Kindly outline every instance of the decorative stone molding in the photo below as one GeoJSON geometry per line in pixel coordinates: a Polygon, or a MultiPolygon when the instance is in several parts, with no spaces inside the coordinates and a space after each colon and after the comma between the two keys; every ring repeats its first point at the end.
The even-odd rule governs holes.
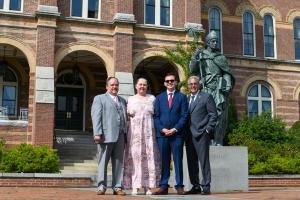
{"type": "Polygon", "coordinates": [[[36,81],[35,85],[36,97],[36,102],[39,103],[54,103],[54,68],[52,67],[47,67],[37,66],[36,69],[36,81]]]}
{"type": "Polygon", "coordinates": [[[282,16],[279,10],[274,7],[270,6],[263,6],[258,9],[259,11],[260,16],[261,16],[263,19],[264,15],[268,14],[272,14],[275,18],[276,21],[282,21],[282,16]]]}
{"type": "Polygon", "coordinates": [[[283,99],[282,98],[282,93],[280,88],[277,82],[273,80],[273,79],[269,77],[265,77],[259,76],[254,75],[247,79],[243,82],[242,87],[240,91],[240,96],[243,97],[247,97],[247,92],[249,88],[249,87],[253,82],[258,81],[264,81],[270,85],[271,85],[274,90],[276,99],[279,100],[283,99]]]}
{"type": "Polygon", "coordinates": [[[252,5],[248,2],[244,2],[246,1],[242,2],[243,3],[239,4],[235,11],[235,15],[238,16],[243,16],[243,15],[246,11],[250,11],[254,16],[256,18],[261,18],[261,17],[253,5],[252,5]]]}
{"type": "Polygon", "coordinates": [[[299,100],[300,92],[300,84],[299,82],[295,88],[294,87],[293,96],[293,100],[297,100],[298,101],[299,100]]]}
{"type": "Polygon", "coordinates": [[[116,78],[118,78],[120,87],[119,88],[119,94],[123,97],[127,99],[130,96],[134,95],[134,90],[133,75],[132,73],[122,72],[116,72],[115,75],[116,78]]]}
{"type": "Polygon", "coordinates": [[[289,23],[293,24],[294,19],[298,17],[300,17],[300,10],[298,9],[293,9],[289,11],[286,17],[286,21],[289,23]]]}
{"type": "Polygon", "coordinates": [[[184,27],[186,31],[191,29],[195,31],[196,32],[200,32],[198,33],[203,32],[204,32],[204,30],[202,24],[195,23],[191,23],[187,22],[188,23],[185,23],[184,27]]]}
{"type": "Polygon", "coordinates": [[[36,10],[36,15],[44,15],[57,17],[61,15],[60,14],[58,11],[58,7],[56,6],[40,5],[39,4],[37,11],[36,10]]]}
{"type": "Polygon", "coordinates": [[[210,8],[215,7],[219,8],[222,14],[229,15],[230,13],[230,12],[225,2],[223,1],[225,0],[204,0],[206,1],[202,2],[202,11],[206,12],[207,13],[210,8]]]}
{"type": "Polygon", "coordinates": [[[130,23],[136,23],[135,18],[136,17],[132,14],[122,13],[116,13],[113,18],[113,22],[117,22],[130,23]]]}

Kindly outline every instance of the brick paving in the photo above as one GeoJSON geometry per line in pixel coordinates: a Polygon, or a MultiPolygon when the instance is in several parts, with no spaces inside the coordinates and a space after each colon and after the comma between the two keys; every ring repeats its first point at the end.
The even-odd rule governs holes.
{"type": "Polygon", "coordinates": [[[167,199],[172,200],[192,200],[196,199],[203,200],[236,200],[240,199],[255,200],[300,200],[300,188],[262,188],[252,189],[248,192],[238,193],[214,194],[208,196],[198,195],[180,196],[173,194],[175,193],[165,196],[146,196],[142,195],[138,196],[134,196],[128,195],[123,197],[111,195],[111,190],[108,190],[107,195],[103,196],[96,195],[95,188],[51,188],[25,187],[0,187],[0,200],[89,200],[93,199],[106,200],[118,199],[131,200],[149,200],[153,199],[158,200],[163,200],[167,199]]]}

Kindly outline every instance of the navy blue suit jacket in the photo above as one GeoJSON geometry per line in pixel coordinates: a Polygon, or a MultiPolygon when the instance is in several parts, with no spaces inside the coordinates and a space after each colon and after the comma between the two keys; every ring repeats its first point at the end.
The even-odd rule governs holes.
{"type": "Polygon", "coordinates": [[[172,104],[170,109],[168,103],[168,96],[166,91],[160,94],[156,97],[154,111],[154,120],[156,131],[156,137],[184,137],[185,135],[184,127],[188,117],[188,104],[187,99],[185,95],[177,91],[175,91],[174,96],[172,100],[172,104]],[[175,135],[171,136],[166,136],[161,132],[163,128],[170,129],[175,128],[177,131],[175,135]]]}

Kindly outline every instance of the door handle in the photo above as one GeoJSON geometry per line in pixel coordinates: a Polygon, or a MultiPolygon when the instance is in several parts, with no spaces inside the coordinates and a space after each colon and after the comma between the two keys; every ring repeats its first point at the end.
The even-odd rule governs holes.
{"type": "Polygon", "coordinates": [[[65,113],[68,115],[66,117],[67,119],[71,118],[71,113],[69,112],[65,113]]]}
{"type": "Polygon", "coordinates": [[[69,118],[73,117],[72,116],[72,112],[69,112],[69,118]]]}

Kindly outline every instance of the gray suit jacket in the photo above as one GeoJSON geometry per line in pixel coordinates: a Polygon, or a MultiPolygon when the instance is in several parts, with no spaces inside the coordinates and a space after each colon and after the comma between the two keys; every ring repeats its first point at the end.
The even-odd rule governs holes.
{"type": "Polygon", "coordinates": [[[107,93],[95,96],[92,106],[91,111],[92,120],[93,126],[93,130],[94,136],[99,135],[100,135],[104,136],[104,140],[103,143],[105,143],[116,142],[118,138],[120,131],[120,130],[126,132],[126,100],[118,95],[119,102],[121,105],[125,121],[125,127],[120,127],[120,118],[118,114],[116,104],[113,100],[109,95],[108,93],[107,93]]]}
{"type": "MultiPolygon", "coordinates": [[[[213,135],[213,132],[217,122],[217,112],[215,103],[213,98],[210,94],[203,92],[200,91],[197,96],[196,98],[189,108],[190,118],[190,130],[194,138],[195,137],[196,138],[202,135],[207,130],[209,134],[213,135]]],[[[190,95],[188,98],[188,103],[190,100],[190,95]]]]}

